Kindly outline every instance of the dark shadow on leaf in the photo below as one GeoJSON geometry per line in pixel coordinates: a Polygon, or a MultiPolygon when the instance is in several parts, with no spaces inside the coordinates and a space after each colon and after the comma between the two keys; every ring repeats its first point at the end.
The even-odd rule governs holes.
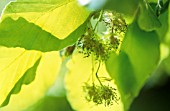
{"type": "Polygon", "coordinates": [[[33,105],[23,111],[74,111],[71,107],[68,101],[67,101],[66,97],[58,97],[50,96],[46,96],[33,105]]]}
{"type": "Polygon", "coordinates": [[[31,83],[33,81],[34,81],[36,75],[36,71],[41,59],[42,58],[39,58],[32,67],[28,69],[18,81],[13,88],[9,93],[5,100],[0,106],[1,107],[6,106],[9,102],[10,98],[12,94],[16,94],[19,93],[23,84],[27,85],[31,83]]]}
{"type": "Polygon", "coordinates": [[[55,51],[62,49],[67,46],[70,45],[74,44],[81,35],[83,34],[85,26],[84,24],[79,27],[66,38],[62,40],[52,35],[44,30],[32,23],[27,22],[25,19],[21,18],[17,19],[16,21],[10,18],[7,18],[1,22],[0,27],[0,44],[1,46],[12,47],[19,47],[24,48],[28,50],[36,50],[44,52],[55,51]]]}

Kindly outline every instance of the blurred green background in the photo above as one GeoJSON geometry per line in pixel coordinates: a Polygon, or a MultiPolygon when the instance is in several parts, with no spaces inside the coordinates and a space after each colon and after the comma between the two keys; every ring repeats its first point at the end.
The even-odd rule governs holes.
{"type": "Polygon", "coordinates": [[[143,88],[138,96],[133,102],[131,106],[129,111],[170,111],[170,77],[165,73],[163,74],[162,74],[161,78],[154,84],[150,85],[150,80],[149,78],[148,82],[143,88]]]}

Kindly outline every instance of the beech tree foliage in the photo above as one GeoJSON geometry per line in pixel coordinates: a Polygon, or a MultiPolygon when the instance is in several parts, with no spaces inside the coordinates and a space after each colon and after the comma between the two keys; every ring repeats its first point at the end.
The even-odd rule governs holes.
{"type": "Polygon", "coordinates": [[[0,10],[1,14],[0,23],[0,111],[61,111],[127,111],[135,98],[137,97],[140,91],[145,84],[147,80],[156,75],[159,68],[170,74],[170,57],[169,53],[170,49],[170,9],[169,4],[170,0],[14,0],[0,0],[0,10]]]}

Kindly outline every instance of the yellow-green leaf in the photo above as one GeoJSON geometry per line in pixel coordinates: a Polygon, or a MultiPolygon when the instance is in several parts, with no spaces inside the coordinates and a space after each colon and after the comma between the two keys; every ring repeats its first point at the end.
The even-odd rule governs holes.
{"type": "Polygon", "coordinates": [[[5,20],[1,22],[0,27],[0,45],[7,47],[20,47],[24,48],[28,50],[37,50],[43,52],[53,51],[57,51],[60,50],[69,45],[71,45],[75,43],[79,37],[80,36],[84,33],[85,23],[78,28],[73,32],[66,38],[62,40],[61,40],[57,38],[51,34],[43,30],[42,29],[42,28],[37,26],[32,23],[27,22],[25,19],[21,18],[15,21],[10,18],[6,18],[5,20]]]}
{"type": "MultiPolygon", "coordinates": [[[[117,103],[113,101],[113,105],[109,106],[105,106],[104,104],[96,105],[93,101],[89,102],[85,99],[86,95],[87,94],[83,91],[83,87],[87,81],[90,85],[91,83],[93,78],[94,82],[99,85],[99,83],[95,77],[95,72],[97,68],[98,64],[95,64],[96,61],[94,59],[92,64],[92,60],[91,56],[87,58],[84,58],[84,55],[80,54],[75,54],[74,56],[73,54],[72,60],[67,64],[69,69],[69,73],[66,76],[66,81],[67,97],[73,109],[77,111],[123,111],[123,105],[120,99],[118,102],[118,105],[117,103]],[[94,70],[92,75],[92,73],[92,67],[94,67],[94,70]],[[93,75],[93,77],[91,76],[93,75]]],[[[98,75],[101,77],[111,78],[110,77],[105,68],[105,66],[106,65],[102,64],[99,70],[98,75]]],[[[108,82],[109,81],[102,82],[106,85],[112,86],[112,87],[117,89],[117,86],[115,84],[113,79],[112,81],[108,82]]],[[[118,90],[116,90],[116,92],[121,99],[118,90]]]]}
{"type": "Polygon", "coordinates": [[[110,57],[106,63],[107,70],[111,76],[113,78],[114,78],[120,92],[122,101],[123,102],[125,111],[129,108],[131,104],[134,99],[138,94],[141,88],[142,88],[146,81],[154,71],[156,68],[159,62],[160,57],[159,40],[158,35],[154,32],[147,32],[143,30],[140,29],[136,21],[130,25],[129,26],[123,42],[121,51],[119,55],[113,54],[110,57]]]}
{"type": "Polygon", "coordinates": [[[16,94],[20,92],[18,91],[20,91],[23,84],[28,85],[29,84],[35,79],[36,71],[40,61],[40,59],[38,59],[34,65],[26,71],[23,75],[17,82],[8,95],[5,100],[2,104],[1,107],[6,106],[9,102],[10,98],[12,94],[16,94]]]}
{"type": "MultiPolygon", "coordinates": [[[[17,84],[19,82],[20,78],[22,78],[26,73],[36,62],[41,56],[41,52],[35,51],[27,51],[21,48],[12,48],[0,47],[0,82],[0,105],[6,105],[6,103],[3,104],[4,101],[8,102],[9,96],[13,93],[15,93],[14,88],[16,83],[17,84]]],[[[28,83],[32,81],[27,81],[28,83]]],[[[17,90],[16,93],[18,92],[17,90]]]]}
{"type": "Polygon", "coordinates": [[[165,59],[163,63],[164,63],[165,69],[170,75],[170,66],[169,68],[170,64],[170,6],[168,9],[168,25],[167,23],[168,27],[167,32],[165,37],[165,41],[166,43],[169,48],[168,53],[169,51],[169,56],[165,59]]]}
{"type": "Polygon", "coordinates": [[[36,76],[34,81],[28,85],[24,85],[21,90],[20,93],[16,94],[12,96],[11,95],[11,99],[8,105],[0,109],[2,111],[21,111],[25,110],[36,103],[45,96],[47,91],[54,83],[58,74],[59,69],[61,64],[61,60],[59,54],[59,52],[55,51],[54,52],[42,53],[42,57],[37,70],[36,72],[36,76]]]}
{"type": "Polygon", "coordinates": [[[86,9],[83,8],[78,5],[76,0],[52,0],[48,1],[40,0],[19,0],[15,2],[12,2],[9,4],[4,12],[3,19],[4,19],[9,16],[16,20],[17,19],[20,17],[22,17],[28,21],[29,22],[33,23],[38,26],[42,28],[44,30],[50,33],[56,37],[60,39],[64,39],[65,38],[76,29],[85,22],[89,14],[86,9]]]}

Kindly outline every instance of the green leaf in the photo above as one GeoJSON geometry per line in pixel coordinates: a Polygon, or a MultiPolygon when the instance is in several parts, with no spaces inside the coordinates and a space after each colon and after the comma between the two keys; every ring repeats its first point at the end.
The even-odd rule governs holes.
{"type": "Polygon", "coordinates": [[[71,59],[69,57],[67,58],[63,58],[62,56],[62,63],[60,67],[60,69],[58,73],[57,78],[55,82],[52,87],[50,87],[47,93],[48,96],[52,96],[61,97],[66,96],[65,83],[64,79],[66,75],[68,72],[68,68],[66,66],[67,62],[71,59]]]}
{"type": "Polygon", "coordinates": [[[46,96],[40,100],[35,104],[34,105],[29,107],[30,108],[28,108],[23,111],[74,111],[71,107],[66,98],[67,97],[56,97],[50,96],[46,96]]]}
{"type": "MultiPolygon", "coordinates": [[[[83,54],[74,53],[71,59],[68,63],[67,66],[69,70],[68,74],[66,76],[65,81],[65,85],[67,92],[67,98],[71,105],[74,110],[79,111],[119,111],[123,111],[123,105],[121,100],[118,100],[117,103],[115,101],[111,101],[113,102],[113,105],[107,106],[106,107],[104,103],[102,104],[98,104],[98,105],[92,101],[88,101],[86,100],[87,92],[86,93],[83,89],[83,85],[84,87],[86,82],[87,83],[91,85],[93,83],[100,86],[99,82],[96,77],[95,74],[98,67],[98,61],[95,60],[94,55],[85,58],[83,54]]],[[[101,63],[98,73],[98,76],[101,77],[110,79],[111,78],[106,70],[105,65],[104,63],[101,63]]],[[[116,86],[114,78],[110,81],[105,80],[101,80],[104,85],[109,86],[116,89],[115,92],[118,96],[119,98],[120,96],[119,90],[117,90],[117,86],[116,86]]],[[[99,99],[98,97],[97,99],[99,99]]]]}
{"type": "Polygon", "coordinates": [[[155,30],[161,26],[161,24],[153,10],[149,4],[150,3],[145,2],[147,1],[141,0],[140,5],[140,11],[138,17],[138,23],[140,28],[146,31],[151,31],[155,30]]]}
{"type": "Polygon", "coordinates": [[[157,3],[159,1],[157,0],[147,0],[148,2],[157,3]]]}
{"type": "MultiPolygon", "coordinates": [[[[25,79],[27,80],[22,81],[23,77],[28,75],[24,75],[29,73],[27,71],[31,70],[32,69],[29,68],[35,67],[34,65],[39,58],[41,57],[41,53],[37,51],[27,51],[21,48],[12,48],[0,47],[0,78],[0,89],[1,87],[0,94],[0,105],[3,106],[7,104],[11,94],[13,93],[17,93],[20,89],[21,84],[28,84],[34,79],[29,80],[30,78],[25,79]]],[[[32,74],[34,75],[35,72],[32,74]]],[[[31,71],[36,71],[34,70],[33,70],[31,71]]]]}
{"type": "Polygon", "coordinates": [[[38,59],[34,65],[35,66],[33,66],[26,71],[24,75],[23,73],[23,75],[18,81],[12,89],[8,95],[5,100],[1,105],[0,107],[6,106],[9,102],[10,98],[12,94],[16,94],[20,92],[18,91],[20,91],[23,84],[28,85],[29,84],[35,79],[36,71],[40,61],[40,59],[38,59]]]}
{"type": "Polygon", "coordinates": [[[69,45],[71,45],[75,43],[77,41],[78,37],[82,35],[82,33],[84,33],[85,24],[82,25],[72,33],[66,38],[62,40],[59,39],[55,37],[49,33],[43,30],[39,27],[33,24],[34,23],[29,23],[25,20],[23,18],[19,18],[19,19],[15,21],[10,18],[6,18],[0,25],[0,44],[1,46],[12,47],[20,47],[24,48],[28,50],[38,50],[43,52],[59,50],[69,45]]]}
{"type": "Polygon", "coordinates": [[[166,41],[166,36],[168,29],[169,26],[168,21],[168,11],[164,12],[166,13],[162,13],[159,17],[159,20],[161,23],[162,24],[161,27],[156,30],[157,34],[158,34],[161,41],[165,43],[166,41]]]}
{"type": "Polygon", "coordinates": [[[116,11],[115,10],[119,12],[124,14],[127,18],[126,22],[127,21],[129,23],[131,23],[133,20],[135,16],[139,6],[139,0],[108,0],[108,1],[105,6],[105,7],[103,8],[112,10],[116,11]]]}
{"type": "Polygon", "coordinates": [[[167,32],[165,37],[166,39],[165,38],[166,42],[166,43],[170,44],[170,6],[168,9],[168,27],[167,32]]]}
{"type": "Polygon", "coordinates": [[[163,62],[163,64],[164,68],[168,75],[169,74],[170,76],[170,67],[169,69],[170,63],[170,54],[163,62]]]}
{"type": "Polygon", "coordinates": [[[163,62],[165,69],[165,71],[167,71],[169,75],[170,73],[170,66],[169,68],[170,64],[170,6],[168,9],[168,22],[167,26],[168,24],[167,32],[165,38],[165,42],[166,44],[169,48],[169,55],[163,62]]]}
{"type": "Polygon", "coordinates": [[[38,26],[42,28],[44,30],[50,33],[59,39],[64,39],[68,36],[76,29],[85,22],[88,17],[89,13],[87,10],[82,7],[81,7],[78,5],[76,0],[52,0],[48,1],[42,0],[18,0],[15,2],[11,2],[6,8],[3,15],[3,20],[5,20],[5,18],[10,17],[16,20],[20,17],[22,17],[23,18],[29,22],[33,23],[38,26]]]}
{"type": "Polygon", "coordinates": [[[134,23],[129,26],[126,34],[125,39],[122,44],[122,50],[119,55],[113,54],[106,63],[106,66],[107,70],[111,76],[115,81],[118,87],[119,91],[121,95],[121,99],[124,105],[124,109],[127,110],[135,97],[136,97],[147,79],[157,66],[159,59],[159,40],[157,34],[154,32],[146,32],[140,29],[135,21],[134,23]]]}
{"type": "MultiPolygon", "coordinates": [[[[36,71],[36,76],[33,82],[32,82],[28,85],[23,85],[21,91],[17,94],[11,96],[9,103],[7,106],[0,108],[1,111],[21,111],[25,110],[30,107],[34,105],[39,101],[47,96],[46,93],[50,87],[54,84],[57,77],[58,76],[61,63],[61,59],[59,55],[59,52],[55,51],[52,52],[42,53],[41,54],[41,58],[40,62],[36,71]]],[[[10,75],[8,75],[7,74],[6,79],[10,78],[10,75]]],[[[3,85],[6,87],[7,87],[7,85],[3,85]]],[[[30,56],[34,56],[34,54],[30,56]]],[[[26,62],[28,62],[27,59],[26,62]]],[[[2,88],[4,89],[3,91],[6,89],[2,88]]],[[[0,94],[0,95],[4,95],[2,94],[0,94]]],[[[26,78],[29,79],[31,78],[26,78]]],[[[30,61],[32,61],[31,59],[30,61]]],[[[14,71],[13,69],[12,71],[14,71]]],[[[9,80],[8,81],[9,83],[9,80]]]]}

